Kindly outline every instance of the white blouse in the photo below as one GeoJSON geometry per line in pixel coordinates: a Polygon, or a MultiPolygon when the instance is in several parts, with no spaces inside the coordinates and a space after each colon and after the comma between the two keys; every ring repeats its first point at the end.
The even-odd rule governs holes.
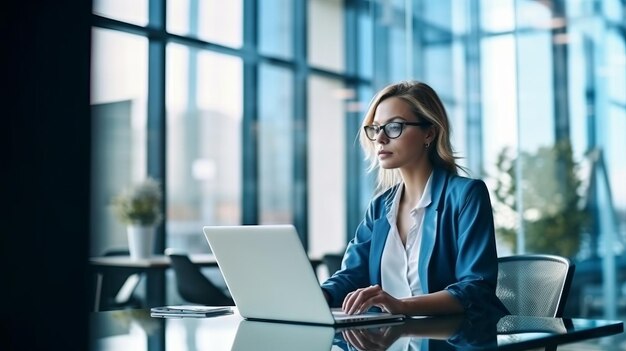
{"type": "Polygon", "coordinates": [[[390,226],[390,230],[387,237],[382,256],[381,267],[381,277],[382,289],[395,298],[403,298],[423,294],[420,284],[418,269],[419,255],[422,235],[422,231],[425,209],[431,202],[431,186],[432,172],[425,187],[421,198],[418,203],[409,213],[413,219],[413,224],[409,230],[406,241],[406,247],[402,242],[398,231],[397,222],[398,212],[400,200],[404,189],[404,184],[400,184],[393,201],[392,207],[387,216],[390,226]]]}

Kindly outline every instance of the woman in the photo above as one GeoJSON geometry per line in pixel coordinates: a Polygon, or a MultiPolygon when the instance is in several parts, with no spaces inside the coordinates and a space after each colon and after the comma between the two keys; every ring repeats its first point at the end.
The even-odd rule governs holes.
{"type": "Polygon", "coordinates": [[[342,268],[321,285],[330,305],[351,314],[362,313],[374,307],[393,313],[415,315],[508,313],[495,294],[497,275],[497,260],[492,209],[487,188],[482,181],[459,176],[456,161],[451,147],[449,122],[445,109],[434,90],[422,82],[401,82],[384,87],[373,99],[364,120],[360,138],[361,144],[371,164],[370,170],[378,169],[378,195],[371,202],[364,219],[358,227],[355,236],[348,245],[342,263],[342,268]]]}

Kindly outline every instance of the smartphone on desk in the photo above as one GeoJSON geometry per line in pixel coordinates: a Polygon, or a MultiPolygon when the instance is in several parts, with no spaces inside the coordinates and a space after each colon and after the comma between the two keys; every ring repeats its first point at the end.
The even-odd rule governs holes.
{"type": "Polygon", "coordinates": [[[179,305],[177,306],[164,306],[151,308],[151,316],[164,318],[171,317],[175,317],[179,318],[186,317],[193,317],[198,318],[215,316],[234,313],[231,306],[213,306],[191,305],[179,305]]]}

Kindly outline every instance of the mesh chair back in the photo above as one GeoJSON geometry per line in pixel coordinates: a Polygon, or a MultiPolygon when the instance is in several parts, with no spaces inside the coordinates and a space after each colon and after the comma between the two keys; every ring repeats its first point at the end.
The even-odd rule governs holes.
{"type": "Polygon", "coordinates": [[[180,296],[185,300],[192,303],[197,304],[217,306],[234,306],[233,300],[228,296],[202,273],[199,267],[190,260],[187,254],[168,249],[164,252],[170,258],[172,266],[174,270],[177,289],[180,296]]]}
{"type": "Polygon", "coordinates": [[[496,293],[511,314],[516,315],[547,317],[561,317],[565,306],[574,271],[574,266],[567,258],[551,255],[515,255],[517,256],[499,257],[498,262],[498,279],[496,293]]]}

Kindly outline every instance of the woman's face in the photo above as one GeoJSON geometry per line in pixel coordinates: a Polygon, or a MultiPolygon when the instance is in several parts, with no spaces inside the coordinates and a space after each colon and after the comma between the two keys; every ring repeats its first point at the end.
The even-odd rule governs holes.
{"type": "MultiPolygon", "coordinates": [[[[421,167],[425,162],[429,162],[424,144],[432,142],[433,136],[432,128],[423,129],[418,126],[404,125],[401,133],[399,137],[393,139],[388,137],[382,130],[377,134],[374,142],[380,167],[387,169],[402,168],[408,169],[421,167]]],[[[418,118],[413,114],[408,103],[397,97],[391,97],[380,102],[375,111],[373,125],[383,126],[391,122],[419,122],[418,118]]]]}

